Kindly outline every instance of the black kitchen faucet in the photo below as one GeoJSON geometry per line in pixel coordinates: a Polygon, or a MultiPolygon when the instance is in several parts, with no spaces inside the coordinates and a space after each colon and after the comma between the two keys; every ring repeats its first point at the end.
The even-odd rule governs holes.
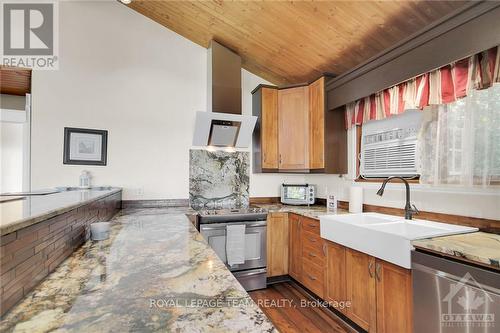
{"type": "Polygon", "coordinates": [[[405,185],[406,189],[406,195],[405,214],[405,219],[410,220],[412,219],[413,214],[418,214],[419,212],[417,208],[413,205],[410,202],[410,188],[409,184],[405,178],[397,176],[391,176],[386,179],[383,183],[379,190],[377,191],[377,195],[381,196],[383,195],[386,184],[393,179],[399,179],[403,181],[405,185]]]}

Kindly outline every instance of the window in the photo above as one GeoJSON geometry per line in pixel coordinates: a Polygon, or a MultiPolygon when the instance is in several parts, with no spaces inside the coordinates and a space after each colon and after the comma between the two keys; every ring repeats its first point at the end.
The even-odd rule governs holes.
{"type": "Polygon", "coordinates": [[[419,139],[420,165],[421,183],[432,184],[454,184],[468,186],[483,186],[500,184],[500,85],[496,84],[488,89],[482,90],[472,90],[468,96],[453,103],[445,105],[432,106],[424,109],[424,118],[419,139]]]}
{"type": "MultiPolygon", "coordinates": [[[[407,114],[416,111],[407,111],[403,114],[379,121],[369,122],[357,128],[358,133],[357,138],[358,143],[357,154],[360,158],[358,165],[358,173],[362,178],[366,178],[366,167],[370,164],[362,165],[363,149],[366,149],[366,143],[372,143],[369,136],[365,136],[369,125],[386,122],[390,119],[394,122],[387,128],[395,128],[408,127],[418,132],[416,139],[415,165],[420,183],[436,185],[452,184],[464,186],[479,186],[500,185],[500,84],[495,84],[491,87],[483,90],[472,90],[467,97],[450,104],[429,106],[422,111],[417,111],[422,115],[421,124],[414,127],[408,125],[408,120],[415,124],[415,119],[404,119],[407,114]]],[[[387,174],[372,175],[372,179],[377,180],[390,175],[395,175],[409,177],[408,170],[389,169],[387,174]]],[[[385,149],[396,143],[387,139],[388,145],[381,147],[385,149]]]]}

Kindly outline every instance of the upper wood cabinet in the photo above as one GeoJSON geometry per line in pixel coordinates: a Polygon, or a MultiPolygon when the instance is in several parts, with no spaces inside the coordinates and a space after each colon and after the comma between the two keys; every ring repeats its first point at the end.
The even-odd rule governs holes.
{"type": "Polygon", "coordinates": [[[310,169],[324,169],[325,167],[324,161],[325,149],[325,117],[325,77],[320,78],[309,85],[309,109],[308,107],[309,115],[309,165],[310,169]]]}
{"type": "Polygon", "coordinates": [[[289,232],[288,213],[269,213],[267,221],[267,276],[270,277],[279,276],[288,274],[289,240],[289,232]]]}
{"type": "Polygon", "coordinates": [[[307,86],[278,90],[278,117],[279,127],[278,131],[279,153],[279,170],[305,170],[309,168],[309,128],[308,124],[309,120],[308,108],[309,104],[308,101],[309,95],[307,86]]]}
{"type": "Polygon", "coordinates": [[[259,118],[253,134],[253,152],[254,172],[271,171],[278,171],[279,163],[278,140],[278,92],[277,88],[267,87],[263,87],[255,91],[252,97],[253,109],[253,115],[259,118]]]}
{"type": "Polygon", "coordinates": [[[324,76],[309,84],[296,87],[282,88],[260,85],[253,92],[253,115],[259,117],[253,137],[253,172],[260,172],[332,173],[339,174],[347,173],[347,134],[343,109],[327,111],[325,105],[325,89],[328,77],[324,76]]]}

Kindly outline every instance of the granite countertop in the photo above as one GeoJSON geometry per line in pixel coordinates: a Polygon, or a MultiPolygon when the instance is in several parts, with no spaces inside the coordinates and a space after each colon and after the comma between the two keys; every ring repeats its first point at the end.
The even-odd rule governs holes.
{"type": "Polygon", "coordinates": [[[216,255],[186,216],[191,210],[187,208],[150,209],[123,210],[113,218],[111,236],[108,240],[99,242],[88,241],[63,263],[23,300],[7,313],[0,323],[0,332],[45,332],[49,331],[76,332],[178,331],[185,332],[277,332],[272,324],[216,255]]]}
{"type": "Polygon", "coordinates": [[[109,189],[93,189],[65,191],[44,195],[26,196],[24,199],[4,202],[0,203],[0,235],[4,235],[39,222],[79,207],[102,198],[121,191],[121,188],[113,187],[109,189]]]}
{"type": "Polygon", "coordinates": [[[262,208],[267,209],[269,213],[293,213],[315,219],[319,219],[322,215],[343,214],[347,214],[349,211],[340,208],[335,212],[328,212],[326,206],[320,205],[304,206],[300,206],[277,204],[254,204],[253,206],[262,208]]]}
{"type": "Polygon", "coordinates": [[[417,248],[428,250],[459,259],[464,259],[468,261],[484,265],[496,269],[500,269],[500,235],[496,234],[481,232],[472,233],[432,238],[412,241],[412,245],[417,248]]]}

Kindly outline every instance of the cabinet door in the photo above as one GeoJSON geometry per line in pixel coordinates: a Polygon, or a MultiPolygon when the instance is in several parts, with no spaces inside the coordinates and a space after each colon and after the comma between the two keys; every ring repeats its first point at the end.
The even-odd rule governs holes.
{"type": "Polygon", "coordinates": [[[301,221],[298,215],[293,214],[289,214],[289,271],[289,275],[296,279],[297,281],[301,281],[302,267],[302,259],[301,228],[301,221]]]}
{"type": "MultiPolygon", "coordinates": [[[[346,301],[346,248],[343,246],[332,242],[326,241],[327,251],[327,276],[325,284],[325,297],[327,301],[335,302],[346,301]]],[[[345,309],[338,308],[338,311],[345,312],[345,309]]]]}
{"type": "Polygon", "coordinates": [[[284,170],[303,170],[309,168],[309,153],[308,149],[309,143],[309,124],[308,101],[309,95],[307,86],[303,87],[299,87],[279,90],[278,94],[279,144],[279,169],[284,170]]]}
{"type": "Polygon", "coordinates": [[[270,277],[284,275],[288,274],[288,260],[289,238],[289,233],[287,213],[272,213],[268,215],[267,226],[267,275],[270,277]]]}
{"type": "Polygon", "coordinates": [[[261,139],[262,161],[262,168],[267,169],[278,169],[279,165],[278,142],[278,93],[277,89],[267,88],[262,88],[262,94],[261,125],[261,139]]]}
{"type": "Polygon", "coordinates": [[[325,120],[324,116],[325,112],[325,95],[324,76],[310,84],[309,89],[309,161],[310,169],[322,169],[325,167],[324,158],[325,124],[325,120]]]}
{"type": "Polygon", "coordinates": [[[346,249],[346,299],[351,301],[351,305],[346,312],[348,317],[368,332],[374,332],[376,329],[376,294],[375,265],[375,259],[369,255],[347,248],[346,249]]]}
{"type": "Polygon", "coordinates": [[[377,318],[377,333],[403,332],[412,332],[413,321],[412,320],[412,294],[411,271],[378,259],[376,261],[376,276],[377,282],[376,286],[377,318]]]}

